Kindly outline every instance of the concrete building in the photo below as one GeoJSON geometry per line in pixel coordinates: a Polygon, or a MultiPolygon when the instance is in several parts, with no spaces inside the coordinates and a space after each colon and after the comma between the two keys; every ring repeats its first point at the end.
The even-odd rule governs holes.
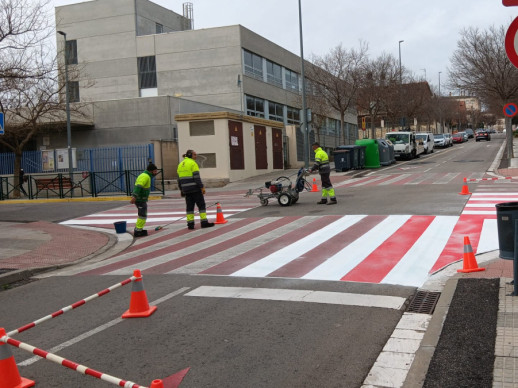
{"type": "MultiPolygon", "coordinates": [[[[67,64],[80,76],[69,80],[71,101],[91,104],[92,127],[73,128],[73,142],[75,147],[148,143],[157,139],[175,141],[186,137],[179,136],[176,115],[215,112],[227,112],[240,115],[243,122],[272,128],[281,127],[286,137],[285,125],[300,125],[301,96],[300,57],[240,25],[196,30],[192,29],[192,3],[183,3],[183,16],[146,0],[94,0],[56,8],[56,30],[66,33],[66,41],[61,33],[56,35],[58,51],[66,47],[67,64]]],[[[328,148],[333,148],[339,135],[337,115],[326,120],[330,124],[324,129],[328,148]]],[[[353,141],[357,136],[356,111],[351,111],[346,118],[347,130],[353,141]]],[[[284,150],[285,164],[296,165],[303,161],[303,149],[299,146],[295,155],[288,156],[284,150]]],[[[49,134],[51,146],[62,146],[63,138],[49,134]]],[[[206,116],[195,116],[193,120],[205,120],[206,116]]],[[[287,139],[301,145],[301,139],[287,139]]],[[[178,145],[180,152],[185,148],[180,140],[178,145]]],[[[295,131],[296,137],[302,136],[301,131],[295,131]]]]}

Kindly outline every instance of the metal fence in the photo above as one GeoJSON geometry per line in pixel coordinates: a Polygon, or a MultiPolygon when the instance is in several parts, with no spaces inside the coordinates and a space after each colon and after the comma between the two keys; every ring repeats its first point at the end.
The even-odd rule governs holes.
{"type": "MultiPolygon", "coordinates": [[[[14,177],[0,177],[0,200],[25,198],[32,199],[47,198],[45,199],[58,198],[69,198],[90,196],[94,197],[118,195],[123,195],[130,196],[133,190],[134,183],[143,170],[126,170],[122,172],[113,171],[99,172],[89,172],[73,173],[71,177],[68,173],[46,174],[28,174],[24,176],[28,179],[22,183],[14,181],[14,177]]],[[[160,193],[165,195],[165,189],[163,175],[163,171],[160,169],[158,175],[152,179],[151,186],[151,193],[156,194],[160,193]]]]}
{"type": "MultiPolygon", "coordinates": [[[[95,148],[91,149],[85,148],[74,149],[75,163],[71,177],[69,173],[68,160],[62,157],[67,155],[67,150],[55,150],[27,151],[23,153],[21,166],[25,173],[26,182],[20,187],[19,182],[15,182],[13,174],[14,164],[14,153],[0,153],[0,200],[11,198],[19,198],[19,193],[24,194],[30,199],[43,197],[47,198],[56,197],[60,198],[84,196],[118,195],[123,194],[130,195],[136,178],[147,166],[150,160],[154,161],[154,149],[152,144],[118,147],[95,148]]],[[[153,181],[152,192],[159,192],[164,193],[164,184],[162,170],[153,181]]]]}

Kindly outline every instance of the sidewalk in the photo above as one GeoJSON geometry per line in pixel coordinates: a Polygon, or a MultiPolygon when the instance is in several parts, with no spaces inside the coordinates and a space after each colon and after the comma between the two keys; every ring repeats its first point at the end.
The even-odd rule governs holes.
{"type": "MultiPolygon", "coordinates": [[[[432,315],[428,321],[420,344],[412,356],[413,362],[407,367],[405,384],[396,385],[393,381],[384,385],[371,385],[371,387],[393,387],[400,386],[413,388],[422,386],[436,346],[439,340],[448,309],[455,293],[457,282],[459,278],[500,278],[500,302],[496,330],[497,334],[493,378],[493,387],[518,387],[518,318],[518,297],[508,296],[513,290],[511,285],[506,284],[513,278],[513,261],[500,259],[498,250],[476,256],[479,267],[486,267],[485,271],[466,274],[456,273],[457,268],[462,268],[462,262],[456,262],[431,276],[421,290],[441,292],[441,296],[432,315]]],[[[83,261],[99,261],[114,255],[130,246],[133,240],[130,234],[116,234],[114,230],[82,227],[72,227],[41,221],[25,224],[0,221],[0,287],[7,287],[8,284],[26,280],[39,272],[55,269],[83,261]]],[[[242,193],[248,189],[263,185],[264,175],[229,184],[224,188],[211,190],[235,190],[242,193]]],[[[497,163],[488,171],[497,177],[518,176],[518,158],[515,158],[510,168],[498,169],[497,163]]],[[[515,155],[518,155],[518,140],[514,140],[515,155]]],[[[297,170],[283,172],[288,175],[297,170]]],[[[165,197],[178,194],[167,193],[165,197]]]]}

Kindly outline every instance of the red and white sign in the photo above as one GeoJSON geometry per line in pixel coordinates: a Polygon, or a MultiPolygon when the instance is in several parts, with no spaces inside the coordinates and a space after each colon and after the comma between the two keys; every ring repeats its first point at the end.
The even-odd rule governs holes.
{"type": "Polygon", "coordinates": [[[518,6],[518,0],[502,0],[503,5],[506,6],[518,6]]]}
{"type": "Polygon", "coordinates": [[[518,27],[518,18],[515,18],[509,27],[506,34],[505,41],[505,47],[507,55],[509,59],[514,66],[518,68],[518,41],[517,37],[518,27]]]}

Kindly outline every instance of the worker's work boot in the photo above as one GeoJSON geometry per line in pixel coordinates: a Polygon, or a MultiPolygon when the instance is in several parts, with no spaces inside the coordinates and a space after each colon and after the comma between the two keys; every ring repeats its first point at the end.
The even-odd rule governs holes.
{"type": "Polygon", "coordinates": [[[326,204],[327,202],[327,198],[323,198],[318,202],[316,203],[318,204],[326,204]]]}
{"type": "Polygon", "coordinates": [[[206,228],[215,226],[214,225],[214,223],[210,222],[207,220],[202,220],[201,223],[201,228],[206,228]]]}
{"type": "Polygon", "coordinates": [[[337,202],[336,198],[330,198],[330,202],[326,204],[329,205],[337,204],[337,202]]]}
{"type": "Polygon", "coordinates": [[[148,234],[147,230],[134,230],[134,237],[143,237],[148,235],[148,234]]]}
{"type": "Polygon", "coordinates": [[[195,229],[195,225],[193,221],[192,223],[188,223],[187,225],[189,230],[193,230],[195,229]]]}

